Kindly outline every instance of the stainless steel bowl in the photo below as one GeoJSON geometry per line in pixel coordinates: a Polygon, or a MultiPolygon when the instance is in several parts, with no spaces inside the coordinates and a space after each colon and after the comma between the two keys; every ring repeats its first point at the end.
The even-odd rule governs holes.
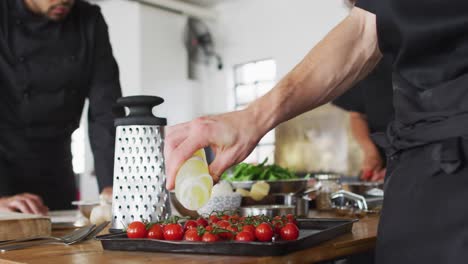
{"type": "MultiPolygon", "coordinates": [[[[269,194],[286,193],[297,193],[303,191],[307,188],[310,179],[301,178],[301,179],[282,180],[278,180],[264,181],[270,185],[270,189],[269,194]]],[[[259,181],[234,181],[230,183],[236,189],[242,188],[243,189],[250,190],[253,184],[257,183],[259,181]]]]}
{"type": "Polygon", "coordinates": [[[299,216],[307,217],[309,210],[309,201],[311,200],[305,198],[301,195],[291,193],[289,194],[273,194],[267,195],[263,200],[257,201],[249,197],[243,197],[241,205],[245,207],[254,206],[278,205],[282,205],[293,206],[295,207],[294,215],[299,216]]]}
{"type": "Polygon", "coordinates": [[[171,203],[173,207],[181,216],[194,218],[198,218],[199,216],[198,212],[193,210],[186,209],[177,199],[174,191],[171,191],[170,193],[170,197],[171,203]]]}
{"type": "Polygon", "coordinates": [[[73,205],[77,206],[79,210],[83,216],[89,219],[93,208],[100,205],[100,202],[98,201],[73,201],[72,204],[73,205]]]}
{"type": "Polygon", "coordinates": [[[254,206],[241,207],[240,212],[241,216],[247,216],[264,215],[269,217],[273,217],[279,215],[295,214],[295,206],[289,205],[258,205],[254,206]]]}

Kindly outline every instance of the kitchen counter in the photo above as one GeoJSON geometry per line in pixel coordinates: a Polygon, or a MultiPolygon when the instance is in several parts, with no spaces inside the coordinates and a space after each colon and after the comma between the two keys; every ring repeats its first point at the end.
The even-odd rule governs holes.
{"type": "MultiPolygon", "coordinates": [[[[94,263],[104,264],[112,263],[216,263],[313,263],[321,261],[330,260],[346,256],[371,251],[375,246],[378,220],[378,216],[366,216],[358,222],[354,224],[352,233],[346,234],[312,248],[279,257],[248,257],[205,255],[181,254],[137,252],[113,251],[104,251],[99,241],[88,241],[80,244],[68,246],[58,245],[45,245],[22,250],[0,253],[0,263],[42,263],[46,264],[71,263],[83,264],[94,263]]],[[[329,214],[312,212],[310,217],[336,217],[329,214]]],[[[58,235],[57,230],[54,234],[58,235]]]]}

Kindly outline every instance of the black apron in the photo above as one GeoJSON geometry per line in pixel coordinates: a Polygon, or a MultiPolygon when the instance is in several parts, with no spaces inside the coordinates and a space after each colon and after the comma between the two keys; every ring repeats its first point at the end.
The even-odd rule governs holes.
{"type": "Polygon", "coordinates": [[[358,0],[357,6],[376,14],[379,47],[383,54],[392,58],[395,119],[389,127],[385,136],[375,139],[386,148],[388,159],[384,204],[379,225],[376,254],[377,263],[468,263],[468,212],[466,205],[468,198],[468,170],[467,166],[468,140],[468,1],[462,0],[358,0]]]}

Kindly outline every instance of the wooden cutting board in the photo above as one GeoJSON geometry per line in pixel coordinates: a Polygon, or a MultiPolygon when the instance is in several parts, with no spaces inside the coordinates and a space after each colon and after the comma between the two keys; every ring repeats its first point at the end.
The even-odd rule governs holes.
{"type": "Polygon", "coordinates": [[[25,238],[33,236],[46,235],[51,235],[51,221],[49,217],[43,216],[34,215],[18,213],[0,212],[0,241],[14,239],[25,238]]]}

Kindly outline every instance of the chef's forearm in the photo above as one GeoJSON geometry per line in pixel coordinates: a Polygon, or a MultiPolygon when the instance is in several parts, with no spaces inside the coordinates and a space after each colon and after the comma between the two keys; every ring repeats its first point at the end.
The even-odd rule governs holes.
{"type": "Polygon", "coordinates": [[[315,108],[332,100],[341,94],[359,80],[366,76],[377,64],[381,57],[378,47],[375,15],[358,8],[354,8],[349,16],[337,26],[316,46],[310,52],[298,65],[279,82],[275,88],[263,97],[251,104],[248,109],[254,117],[256,122],[265,132],[279,124],[302,113],[315,108]]]}

